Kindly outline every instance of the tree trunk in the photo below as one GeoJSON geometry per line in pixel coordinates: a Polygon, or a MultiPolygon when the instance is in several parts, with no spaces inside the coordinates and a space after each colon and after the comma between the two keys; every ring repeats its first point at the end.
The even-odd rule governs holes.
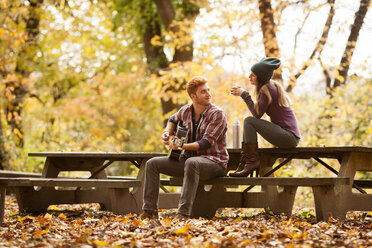
{"type": "Polygon", "coordinates": [[[4,168],[8,168],[9,162],[8,154],[5,148],[5,142],[3,129],[2,125],[2,121],[1,110],[0,113],[0,169],[3,170],[4,168]]]}
{"type": "Polygon", "coordinates": [[[35,63],[37,44],[37,37],[39,33],[39,28],[41,7],[43,3],[43,0],[29,0],[29,15],[24,18],[26,25],[26,36],[27,38],[23,47],[18,56],[15,70],[16,78],[7,82],[6,83],[6,92],[8,100],[6,107],[6,118],[13,131],[18,137],[18,146],[23,147],[24,142],[21,115],[23,108],[22,104],[26,95],[30,92],[26,84],[26,79],[32,71],[32,67],[31,65],[35,63]]]}
{"type": "Polygon", "coordinates": [[[361,0],[359,9],[356,13],[353,25],[352,26],[348,40],[341,60],[339,66],[339,75],[335,80],[333,85],[333,89],[337,87],[346,82],[347,78],[348,71],[350,66],[352,57],[355,47],[359,34],[361,28],[363,24],[364,19],[370,4],[370,0],[361,0]]]}
{"type": "Polygon", "coordinates": [[[147,22],[145,24],[143,38],[144,48],[147,60],[147,63],[149,67],[151,73],[158,74],[159,70],[167,68],[169,65],[169,63],[164,52],[164,47],[159,45],[155,46],[151,44],[151,40],[154,36],[158,36],[161,37],[161,27],[159,21],[154,18],[147,18],[147,22]]]}
{"type": "MultiPolygon", "coordinates": [[[[274,21],[274,12],[271,5],[271,0],[258,0],[261,20],[261,27],[263,35],[263,41],[265,49],[265,56],[270,57],[275,57],[280,58],[279,45],[276,36],[276,25],[274,21]]],[[[281,70],[276,70],[273,78],[282,82],[282,77],[281,70]]]]}
{"type": "MultiPolygon", "coordinates": [[[[180,37],[188,37],[189,42],[176,47],[173,56],[172,63],[192,61],[193,57],[193,42],[190,33],[185,33],[181,30],[190,30],[188,29],[181,29],[179,25],[174,23],[176,17],[174,7],[170,0],[153,0],[156,5],[158,14],[162,23],[166,30],[171,30],[175,34],[180,37]]],[[[161,101],[163,113],[166,116],[172,111],[181,107],[183,103],[177,103],[174,99],[170,98],[165,99],[161,97],[161,101]]],[[[199,8],[195,5],[187,1],[183,1],[183,5],[187,6],[186,11],[182,14],[184,14],[183,18],[187,20],[194,20],[199,12],[199,8]]],[[[166,87],[165,92],[172,92],[181,93],[181,90],[185,88],[186,82],[185,80],[174,79],[178,82],[176,86],[172,86],[166,87]]],[[[162,37],[161,34],[156,34],[162,37]]],[[[166,81],[164,84],[168,85],[166,81]]],[[[160,68],[164,70],[164,67],[160,68]]],[[[165,47],[160,47],[163,49],[165,47]]]]}

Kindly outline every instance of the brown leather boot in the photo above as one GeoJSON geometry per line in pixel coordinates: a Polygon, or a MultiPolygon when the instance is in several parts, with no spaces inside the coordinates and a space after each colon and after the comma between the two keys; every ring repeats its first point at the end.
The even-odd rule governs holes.
{"type": "Polygon", "coordinates": [[[232,177],[238,177],[237,174],[237,172],[242,171],[244,168],[245,163],[246,163],[247,158],[246,154],[247,155],[245,150],[244,149],[245,145],[244,144],[246,143],[242,142],[242,148],[239,164],[235,172],[229,173],[229,176],[232,177]]]}
{"type": "Polygon", "coordinates": [[[246,159],[243,170],[234,173],[234,177],[247,177],[249,174],[252,178],[253,176],[253,172],[256,171],[256,176],[258,176],[259,169],[260,163],[258,151],[258,143],[256,142],[250,142],[248,143],[244,143],[242,148],[244,153],[245,153],[246,159]]]}

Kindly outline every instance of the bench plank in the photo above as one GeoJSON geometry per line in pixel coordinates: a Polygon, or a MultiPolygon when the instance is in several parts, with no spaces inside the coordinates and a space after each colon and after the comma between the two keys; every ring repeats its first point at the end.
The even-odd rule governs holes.
{"type": "Polygon", "coordinates": [[[139,152],[37,152],[33,153],[28,153],[28,156],[33,157],[41,157],[64,158],[88,158],[111,159],[115,159],[115,161],[126,161],[137,160],[148,159],[154,157],[161,156],[165,156],[168,154],[164,153],[159,153],[139,152]]]}
{"type": "MultiPolygon", "coordinates": [[[[302,177],[289,177],[285,178],[267,177],[242,178],[224,177],[220,177],[210,180],[200,180],[199,184],[202,185],[269,185],[292,186],[315,186],[338,185],[346,185],[350,184],[350,178],[326,177],[312,178],[302,177]]],[[[183,184],[181,183],[183,182],[182,178],[174,178],[176,177],[170,179],[170,185],[178,186],[183,184]]]]}
{"type": "MultiPolygon", "coordinates": [[[[269,156],[280,158],[286,158],[294,154],[294,158],[301,159],[308,159],[312,157],[333,158],[341,158],[345,153],[350,152],[361,152],[372,153],[372,147],[348,146],[346,147],[307,147],[285,148],[259,148],[258,150],[260,155],[264,155],[269,156]]],[[[240,156],[241,149],[228,149],[230,156],[233,157],[240,156]]]]}
{"type": "Polygon", "coordinates": [[[93,187],[114,188],[118,188],[141,187],[141,180],[127,180],[105,179],[97,179],[63,178],[27,178],[21,177],[23,178],[0,178],[0,186],[11,187],[28,187],[32,186],[53,187],[93,187]]]}
{"type": "Polygon", "coordinates": [[[0,177],[11,177],[9,178],[18,177],[41,177],[41,173],[26,172],[16,171],[4,170],[0,170],[0,177]]]}

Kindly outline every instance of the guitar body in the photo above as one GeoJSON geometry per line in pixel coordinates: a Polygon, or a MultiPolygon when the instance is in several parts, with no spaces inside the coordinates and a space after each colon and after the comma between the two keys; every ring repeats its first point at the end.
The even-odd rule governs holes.
{"type": "MultiPolygon", "coordinates": [[[[177,146],[181,146],[181,144],[183,144],[187,143],[189,131],[184,127],[178,123],[176,133],[172,140],[177,146]]],[[[184,152],[184,150],[180,150],[170,149],[168,155],[168,157],[179,161],[182,156],[184,152]]]]}

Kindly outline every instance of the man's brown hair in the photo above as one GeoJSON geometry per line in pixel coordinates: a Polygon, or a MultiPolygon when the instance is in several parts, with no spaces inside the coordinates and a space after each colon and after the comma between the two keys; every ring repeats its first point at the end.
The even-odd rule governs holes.
{"type": "Polygon", "coordinates": [[[207,83],[207,79],[201,76],[198,76],[194,77],[188,81],[187,86],[186,88],[189,95],[191,98],[191,94],[195,94],[197,90],[198,87],[207,83]]]}

